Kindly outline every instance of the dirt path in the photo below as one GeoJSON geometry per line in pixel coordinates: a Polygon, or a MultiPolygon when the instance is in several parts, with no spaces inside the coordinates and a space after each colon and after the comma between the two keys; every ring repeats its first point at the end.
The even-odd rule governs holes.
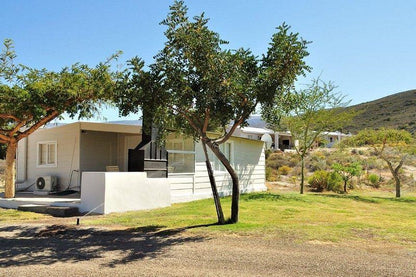
{"type": "Polygon", "coordinates": [[[185,230],[175,230],[161,231],[156,225],[130,230],[115,230],[91,228],[78,228],[61,225],[16,225],[0,225],[0,276],[213,276],[416,276],[416,251],[397,247],[388,247],[371,243],[367,245],[352,245],[326,244],[315,242],[301,243],[256,237],[228,236],[211,237],[193,234],[185,230]]]}

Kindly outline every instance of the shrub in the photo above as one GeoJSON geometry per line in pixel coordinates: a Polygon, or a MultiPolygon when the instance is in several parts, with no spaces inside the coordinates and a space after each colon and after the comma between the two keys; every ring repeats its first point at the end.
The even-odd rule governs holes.
{"type": "Polygon", "coordinates": [[[330,172],[328,178],[327,190],[337,192],[341,192],[343,189],[343,182],[342,178],[338,173],[334,172],[330,172]]]}
{"type": "Polygon", "coordinates": [[[371,173],[373,174],[369,174],[367,178],[370,183],[370,185],[376,188],[380,188],[379,187],[380,178],[379,175],[375,174],[371,173]]]}
{"type": "Polygon", "coordinates": [[[308,178],[308,181],[309,185],[313,191],[321,192],[322,191],[327,188],[328,184],[328,182],[329,172],[322,170],[317,170],[319,171],[315,171],[313,175],[308,178]]]}
{"type": "Polygon", "coordinates": [[[273,169],[269,167],[266,167],[266,180],[270,182],[274,182],[277,181],[277,174],[276,170],[273,169]]]}
{"type": "Polygon", "coordinates": [[[288,175],[289,173],[292,169],[291,167],[287,166],[284,165],[284,166],[279,167],[278,170],[278,174],[281,175],[288,175]]]}

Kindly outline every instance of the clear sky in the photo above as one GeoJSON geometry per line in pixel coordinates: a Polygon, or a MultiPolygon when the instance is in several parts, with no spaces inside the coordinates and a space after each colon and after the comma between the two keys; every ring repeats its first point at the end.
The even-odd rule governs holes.
{"type": "MultiPolygon", "coordinates": [[[[193,16],[204,12],[210,19],[210,28],[219,33],[222,39],[228,40],[230,48],[249,48],[257,55],[264,53],[276,26],[286,22],[305,39],[313,42],[309,46],[310,57],[306,60],[313,70],[301,84],[320,75],[323,80],[335,82],[339,90],[356,104],[377,99],[387,95],[411,89],[416,89],[416,0],[377,1],[331,0],[259,0],[255,1],[237,0],[188,0],[189,15],[193,16]]],[[[120,63],[136,55],[143,58],[148,64],[153,61],[153,57],[163,46],[165,39],[163,34],[164,28],[158,24],[167,15],[169,6],[173,1],[112,0],[74,0],[68,1],[46,0],[0,0],[0,39],[10,38],[14,40],[19,62],[33,67],[54,70],[79,62],[94,65],[119,50],[124,51],[120,63]]],[[[117,111],[106,111],[102,114],[109,120],[117,120],[117,111]]]]}

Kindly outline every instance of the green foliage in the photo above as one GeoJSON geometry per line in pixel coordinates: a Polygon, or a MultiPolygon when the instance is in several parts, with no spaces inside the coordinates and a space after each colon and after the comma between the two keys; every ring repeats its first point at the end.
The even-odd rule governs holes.
{"type": "Polygon", "coordinates": [[[206,136],[206,130],[221,130],[215,138],[216,143],[223,143],[239,125],[245,125],[248,118],[258,104],[270,106],[273,100],[291,87],[298,76],[309,70],[304,61],[308,53],[306,49],[307,42],[300,38],[297,33],[291,33],[289,25],[283,24],[277,28],[277,33],[273,35],[266,54],[260,60],[247,49],[228,50],[223,48],[227,43],[215,32],[208,28],[208,19],[202,14],[189,19],[187,14],[188,10],[183,1],[175,1],[166,19],[160,23],[166,27],[165,34],[166,39],[165,46],[155,57],[155,62],[149,66],[150,70],[146,70],[143,61],[137,58],[130,60],[131,69],[119,83],[118,105],[122,114],[138,111],[138,107],[149,111],[149,115],[162,134],[166,129],[173,128],[191,136],[198,140],[206,136]],[[227,128],[232,121],[232,129],[227,128]]]}
{"type": "Polygon", "coordinates": [[[316,170],[308,179],[308,183],[310,187],[313,191],[320,192],[324,190],[338,192],[342,191],[342,180],[341,176],[337,173],[335,172],[331,172],[323,170],[316,170]]]}
{"type": "Polygon", "coordinates": [[[298,142],[295,149],[302,161],[301,168],[301,174],[300,193],[303,194],[304,178],[304,160],[314,144],[319,143],[320,138],[324,131],[331,130],[337,130],[353,118],[354,114],[351,112],[347,113],[340,108],[345,106],[349,103],[344,102],[344,96],[334,92],[336,88],[332,82],[326,83],[318,79],[314,79],[306,88],[295,90],[291,93],[286,94],[283,98],[275,99],[275,105],[263,111],[262,117],[276,130],[278,125],[290,131],[293,140],[298,142]]]}
{"type": "Polygon", "coordinates": [[[326,189],[329,191],[337,192],[341,192],[342,190],[343,178],[336,172],[333,171],[329,173],[328,180],[328,184],[326,189]]]}
{"type": "Polygon", "coordinates": [[[332,166],[333,170],[339,174],[344,181],[349,181],[352,177],[361,175],[362,171],[362,167],[360,163],[358,162],[353,162],[351,163],[342,164],[338,163],[334,163],[332,166]]]}
{"type": "Polygon", "coordinates": [[[115,74],[111,72],[109,62],[118,55],[113,56],[105,63],[101,63],[94,67],[77,63],[58,72],[50,71],[46,69],[35,69],[27,66],[14,64],[16,57],[11,40],[6,39],[0,57],[0,128],[2,132],[0,136],[0,143],[8,144],[11,139],[19,140],[53,119],[66,112],[72,117],[79,115],[79,117],[90,117],[99,112],[97,103],[102,103],[111,98],[113,91],[115,74]]]}
{"type": "Polygon", "coordinates": [[[291,172],[292,168],[288,166],[284,165],[280,167],[279,167],[277,172],[278,172],[279,175],[285,175],[285,176],[289,174],[291,172]]]}
{"type": "Polygon", "coordinates": [[[314,191],[321,192],[328,187],[329,172],[328,172],[324,170],[317,170],[319,171],[315,171],[313,175],[308,178],[308,183],[312,190],[314,191]]]}
{"type": "Polygon", "coordinates": [[[410,144],[413,140],[412,135],[408,132],[404,130],[388,129],[383,129],[378,130],[368,129],[360,131],[357,135],[350,137],[342,142],[348,146],[377,146],[385,144],[390,145],[397,145],[397,146],[405,144],[410,144]]]}
{"type": "Polygon", "coordinates": [[[379,175],[375,174],[369,174],[367,177],[367,178],[371,185],[372,186],[376,188],[380,188],[379,187],[380,178],[379,175]]]}

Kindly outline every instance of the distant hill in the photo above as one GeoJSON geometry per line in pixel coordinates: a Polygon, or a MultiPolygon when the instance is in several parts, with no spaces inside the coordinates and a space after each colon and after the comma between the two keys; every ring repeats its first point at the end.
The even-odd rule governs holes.
{"type": "Polygon", "coordinates": [[[355,133],[360,130],[367,128],[377,129],[383,127],[389,128],[404,129],[414,134],[416,131],[416,90],[411,90],[402,92],[385,97],[372,101],[348,107],[346,109],[353,109],[359,112],[359,113],[354,119],[352,123],[344,128],[343,132],[348,132],[355,133]]]}

